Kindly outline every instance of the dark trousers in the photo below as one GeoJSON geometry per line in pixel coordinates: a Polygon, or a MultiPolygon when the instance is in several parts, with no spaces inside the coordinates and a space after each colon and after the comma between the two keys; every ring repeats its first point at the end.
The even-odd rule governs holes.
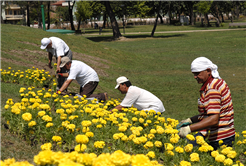
{"type": "MultiPolygon", "coordinates": [[[[220,145],[219,146],[219,141],[215,141],[207,143],[210,145],[215,149],[213,150],[217,150],[220,146],[225,145],[229,146],[227,147],[232,147],[235,140],[235,134],[234,136],[224,139],[221,140],[224,142],[220,145]]],[[[187,140],[194,146],[198,146],[197,142],[196,144],[196,139],[193,141],[191,141],[187,140]]],[[[206,136],[205,138],[199,131],[198,133],[194,135],[195,139],[197,135],[198,136],[202,136],[205,140],[206,136]]]]}
{"type": "Polygon", "coordinates": [[[93,93],[96,88],[98,84],[98,82],[92,81],[88,82],[84,87],[80,87],[80,94],[81,96],[86,95],[86,98],[88,98],[92,97],[97,98],[100,102],[101,100],[105,101],[105,97],[104,93],[94,94],[93,93]]]}
{"type": "MultiPolygon", "coordinates": [[[[68,79],[59,75],[57,79],[58,83],[58,88],[60,89],[65,81],[68,79]]],[[[72,59],[72,57],[73,55],[71,50],[70,50],[64,55],[67,56],[68,56],[71,61],[72,59]]],[[[66,70],[64,66],[62,69],[61,67],[60,73],[66,73],[66,70]]]]}

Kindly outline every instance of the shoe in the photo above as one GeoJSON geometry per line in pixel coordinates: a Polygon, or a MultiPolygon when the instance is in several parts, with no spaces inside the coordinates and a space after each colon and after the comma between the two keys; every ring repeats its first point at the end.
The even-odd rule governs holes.
{"type": "Polygon", "coordinates": [[[78,94],[75,94],[75,96],[79,96],[77,97],[81,98],[84,97],[78,94]]]}
{"type": "Polygon", "coordinates": [[[104,95],[105,97],[105,101],[109,100],[108,99],[108,95],[105,91],[104,95]]]}

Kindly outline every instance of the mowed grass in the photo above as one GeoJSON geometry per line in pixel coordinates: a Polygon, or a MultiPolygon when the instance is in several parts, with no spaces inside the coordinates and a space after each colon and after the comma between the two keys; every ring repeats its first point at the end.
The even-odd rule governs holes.
{"type": "MultiPolygon", "coordinates": [[[[44,37],[56,36],[61,38],[68,44],[72,51],[89,55],[96,58],[97,57],[103,58],[109,62],[101,62],[111,66],[107,69],[103,69],[107,72],[108,76],[103,76],[99,75],[100,81],[97,92],[108,91],[109,97],[123,99],[124,97],[119,91],[114,89],[116,83],[115,79],[119,76],[123,75],[127,77],[131,80],[132,84],[150,91],[162,100],[166,109],[164,116],[170,118],[181,120],[197,114],[197,101],[201,85],[196,83],[190,70],[190,63],[197,57],[204,56],[210,59],[218,66],[220,75],[228,84],[231,90],[235,114],[235,127],[237,132],[245,131],[246,111],[245,106],[246,102],[245,93],[246,88],[245,61],[246,52],[245,47],[245,39],[246,35],[245,30],[214,32],[179,33],[159,34],[156,33],[154,39],[147,35],[125,35],[125,40],[113,41],[109,42],[112,36],[100,36],[87,39],[83,36],[56,34],[58,33],[45,32],[42,30],[19,26],[1,24],[1,56],[5,58],[15,58],[23,63],[19,65],[9,63],[1,60],[1,68],[6,69],[10,66],[14,70],[24,70],[28,68],[24,65],[30,63],[35,67],[35,62],[22,60],[21,55],[15,56],[11,56],[10,50],[18,50],[22,51],[26,49],[36,51],[41,51],[39,47],[28,44],[24,44],[27,42],[40,45],[40,40],[44,37]]],[[[30,150],[29,147],[18,152],[19,147],[26,146],[25,142],[8,133],[8,131],[2,128],[2,157],[6,158],[10,157],[14,157],[20,160],[34,155],[31,151],[35,152],[39,150],[39,147],[31,147],[35,150],[30,150]]],[[[12,98],[17,103],[19,99],[19,92],[20,85],[5,83],[1,83],[1,109],[3,110],[5,103],[8,98],[12,98]]],[[[47,57],[40,57],[40,61],[47,62],[47,57]]],[[[1,117],[2,121],[1,126],[5,122],[1,117]]],[[[31,157],[28,161],[32,161],[31,157]]]]}

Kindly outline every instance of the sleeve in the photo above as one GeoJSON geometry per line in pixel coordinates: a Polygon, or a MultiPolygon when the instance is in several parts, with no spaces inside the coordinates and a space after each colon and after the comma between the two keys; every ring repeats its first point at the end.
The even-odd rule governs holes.
{"type": "Polygon", "coordinates": [[[125,97],[121,103],[120,105],[124,107],[130,107],[136,102],[139,97],[140,93],[137,92],[133,90],[134,91],[128,91],[125,97]]]}
{"type": "Polygon", "coordinates": [[[65,54],[63,46],[63,44],[64,43],[60,42],[59,43],[57,46],[56,51],[57,57],[62,56],[66,55],[65,54]]]}
{"type": "Polygon", "coordinates": [[[208,104],[205,104],[205,108],[207,111],[207,115],[212,114],[220,114],[221,106],[221,94],[219,90],[215,89],[210,89],[207,93],[205,99],[206,101],[204,102],[208,104]]]}
{"type": "Polygon", "coordinates": [[[69,75],[67,79],[67,80],[70,79],[71,79],[75,80],[79,72],[79,70],[75,70],[71,68],[70,69],[69,75]]]}

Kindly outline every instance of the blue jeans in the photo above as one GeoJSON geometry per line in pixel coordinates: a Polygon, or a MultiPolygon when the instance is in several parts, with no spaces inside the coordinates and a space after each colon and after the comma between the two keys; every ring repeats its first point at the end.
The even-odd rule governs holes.
{"type": "MultiPolygon", "coordinates": [[[[228,138],[224,139],[222,139],[223,143],[220,145],[219,146],[219,141],[208,142],[208,144],[212,146],[214,149],[215,150],[216,150],[222,145],[226,145],[230,147],[232,147],[235,140],[235,135],[228,138]]],[[[197,146],[200,145],[196,143],[196,139],[193,141],[188,140],[190,144],[191,143],[193,146],[197,146]]],[[[196,136],[201,136],[205,139],[206,137],[204,136],[199,132],[193,136],[196,138],[196,136]]]]}

